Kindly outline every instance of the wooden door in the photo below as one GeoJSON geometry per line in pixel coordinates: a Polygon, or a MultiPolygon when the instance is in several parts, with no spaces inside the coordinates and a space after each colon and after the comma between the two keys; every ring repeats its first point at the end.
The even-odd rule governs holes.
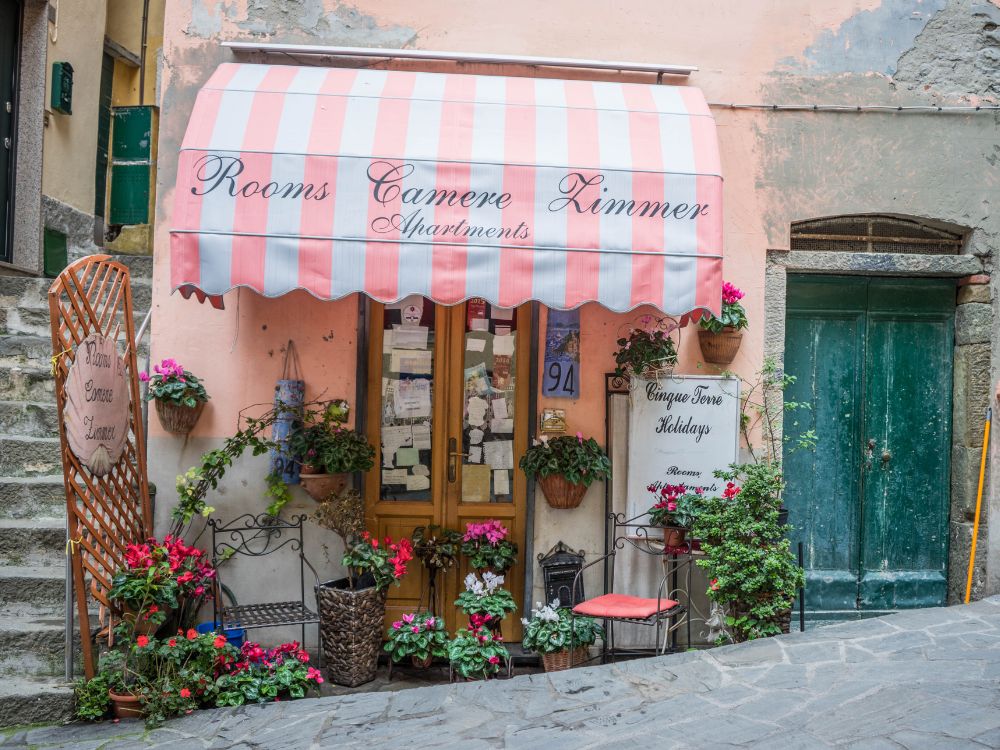
{"type": "Polygon", "coordinates": [[[0,0],[0,261],[11,262],[12,255],[15,135],[16,131],[18,66],[19,60],[19,39],[21,19],[21,5],[19,0],[0,0]]]}
{"type": "Polygon", "coordinates": [[[785,371],[798,379],[785,395],[791,400],[809,403],[812,409],[786,417],[785,432],[791,438],[800,430],[813,429],[820,435],[817,451],[785,451],[786,503],[795,529],[793,541],[803,541],[807,574],[807,609],[822,612],[873,612],[943,604],[946,597],[947,537],[949,494],[954,285],[944,281],[789,276],[785,371]]]}
{"type": "MultiPolygon", "coordinates": [[[[495,518],[505,524],[513,541],[524,550],[526,480],[516,466],[527,445],[530,308],[500,309],[476,299],[447,309],[422,298],[408,298],[398,305],[373,304],[370,336],[368,420],[370,440],[377,450],[377,465],[366,478],[366,499],[371,526],[382,536],[410,536],[416,527],[434,524],[464,532],[467,523],[495,518]]],[[[400,587],[389,590],[387,621],[428,606],[428,573],[416,562],[400,587]]],[[[453,605],[468,570],[465,560],[437,582],[436,611],[443,613],[452,632],[465,621],[453,605]]],[[[525,561],[519,557],[518,564],[506,574],[506,585],[521,607],[525,561]]],[[[513,615],[504,622],[505,638],[519,640],[521,631],[519,618],[513,615]]]]}

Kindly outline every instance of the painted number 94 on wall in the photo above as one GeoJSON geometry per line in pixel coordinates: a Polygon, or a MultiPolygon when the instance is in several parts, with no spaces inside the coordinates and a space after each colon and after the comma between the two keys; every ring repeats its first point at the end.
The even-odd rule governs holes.
{"type": "Polygon", "coordinates": [[[577,399],[580,395],[579,374],[580,333],[579,310],[561,311],[549,310],[547,322],[542,396],[577,399]]]}

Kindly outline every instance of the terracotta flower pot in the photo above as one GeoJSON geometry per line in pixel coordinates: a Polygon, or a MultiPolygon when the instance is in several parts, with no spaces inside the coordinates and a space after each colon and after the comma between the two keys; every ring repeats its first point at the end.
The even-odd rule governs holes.
{"type": "Polygon", "coordinates": [[[537,480],[549,505],[557,509],[571,509],[579,506],[587,489],[585,485],[571,482],[561,475],[550,475],[537,480]]]}
{"type": "Polygon", "coordinates": [[[200,417],[206,402],[198,401],[195,407],[190,407],[156,399],[155,402],[157,414],[162,427],[169,433],[181,435],[187,435],[194,427],[200,417]]]}
{"type": "Polygon", "coordinates": [[[112,712],[116,719],[143,718],[144,712],[139,697],[128,693],[124,694],[117,694],[109,690],[109,696],[112,706],[112,712]]]}
{"type": "Polygon", "coordinates": [[[698,331],[699,340],[703,356],[706,362],[717,364],[730,364],[734,359],[740,347],[743,335],[742,331],[728,326],[718,333],[702,329],[698,331]]]}
{"type": "MultiPolygon", "coordinates": [[[[141,616],[134,608],[127,604],[122,607],[123,613],[123,619],[127,622],[133,624],[134,633],[136,636],[140,635],[153,636],[160,627],[162,623],[157,623],[141,616]]],[[[161,606],[158,610],[164,613],[165,617],[163,622],[169,619],[173,611],[173,607],[161,606]]]]}
{"type": "Polygon", "coordinates": [[[664,542],[667,547],[677,547],[686,546],[686,540],[685,540],[687,529],[679,527],[668,526],[664,528],[664,542]]]}
{"type": "Polygon", "coordinates": [[[323,473],[319,467],[310,463],[302,463],[300,466],[300,476],[304,474],[309,475],[314,475],[323,473]]]}
{"type": "Polygon", "coordinates": [[[307,473],[303,470],[300,474],[300,483],[308,495],[318,502],[326,501],[331,495],[340,493],[346,487],[349,475],[345,473],[330,474],[322,473],[307,473]]]}
{"type": "Polygon", "coordinates": [[[411,662],[413,666],[419,669],[425,669],[431,666],[433,660],[433,656],[429,653],[426,658],[421,660],[415,654],[411,656],[411,662]]]}

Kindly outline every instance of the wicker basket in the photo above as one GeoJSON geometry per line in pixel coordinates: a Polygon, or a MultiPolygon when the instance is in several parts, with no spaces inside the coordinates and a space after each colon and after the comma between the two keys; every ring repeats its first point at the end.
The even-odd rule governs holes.
{"type": "Polygon", "coordinates": [[[717,333],[702,329],[698,331],[699,339],[703,356],[706,362],[717,364],[730,364],[735,358],[741,344],[743,332],[727,325],[722,331],[717,333]]]}
{"type": "Polygon", "coordinates": [[[320,614],[320,630],[324,661],[330,682],[353,688],[375,679],[380,649],[387,591],[379,591],[373,586],[359,590],[347,589],[347,578],[323,583],[316,585],[316,593],[320,614]]]}
{"type": "Polygon", "coordinates": [[[563,671],[570,668],[575,665],[583,664],[588,658],[588,648],[584,646],[571,650],[566,650],[550,653],[543,653],[541,656],[545,672],[563,671]]]}
{"type": "Polygon", "coordinates": [[[586,485],[569,482],[563,475],[551,475],[537,479],[549,505],[554,508],[561,509],[571,509],[579,506],[587,489],[586,485]]]}
{"type": "Polygon", "coordinates": [[[156,399],[155,404],[158,417],[163,429],[173,434],[186,435],[193,429],[200,417],[206,402],[198,401],[195,407],[190,407],[156,399]]]}

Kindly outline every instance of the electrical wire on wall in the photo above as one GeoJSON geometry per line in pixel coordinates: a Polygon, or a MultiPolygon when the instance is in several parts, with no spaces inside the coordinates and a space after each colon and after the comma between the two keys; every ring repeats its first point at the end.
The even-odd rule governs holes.
{"type": "Polygon", "coordinates": [[[1000,112],[1000,105],[956,105],[952,106],[930,105],[856,105],[830,104],[775,104],[753,103],[745,104],[735,103],[709,102],[709,107],[718,109],[799,112],[867,113],[872,112],[906,114],[970,114],[1000,112]]]}

